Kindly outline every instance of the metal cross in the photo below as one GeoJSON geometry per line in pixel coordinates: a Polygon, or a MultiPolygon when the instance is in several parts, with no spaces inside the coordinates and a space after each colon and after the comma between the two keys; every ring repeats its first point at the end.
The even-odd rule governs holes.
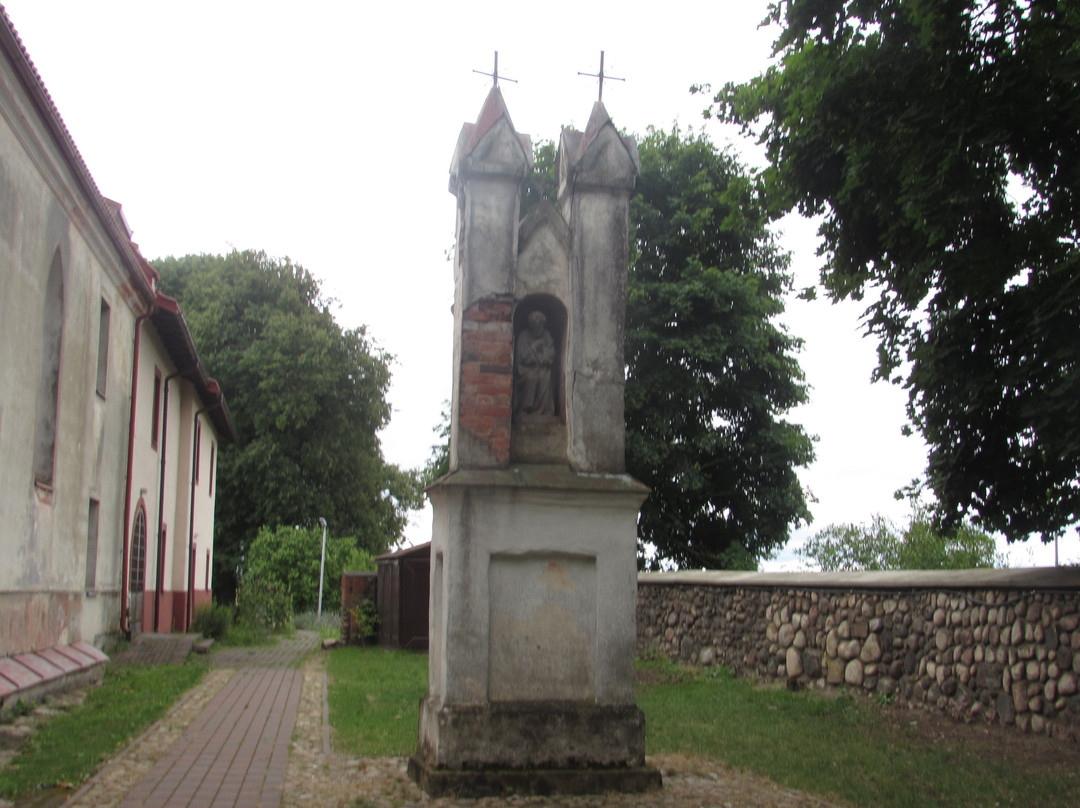
{"type": "Polygon", "coordinates": [[[579,71],[578,75],[598,78],[599,82],[599,96],[598,100],[602,103],[603,86],[605,78],[618,81],[625,81],[625,78],[607,76],[604,72],[604,63],[605,53],[602,49],[600,53],[600,68],[597,74],[586,73],[579,71]]]}
{"type": "MultiPolygon", "coordinates": [[[[474,69],[473,72],[493,78],[493,87],[498,87],[500,76],[498,70],[498,51],[494,51],[494,66],[493,71],[489,73],[481,70],[474,69]]],[[[508,81],[512,83],[517,83],[517,80],[504,77],[502,77],[504,81],[508,81]]]]}

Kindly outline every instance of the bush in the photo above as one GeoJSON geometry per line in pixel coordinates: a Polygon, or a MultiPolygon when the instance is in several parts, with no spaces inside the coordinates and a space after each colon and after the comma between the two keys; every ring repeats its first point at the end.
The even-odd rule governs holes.
{"type": "Polygon", "coordinates": [[[376,637],[379,621],[376,606],[370,599],[365,599],[349,610],[350,620],[348,626],[348,636],[345,641],[350,644],[363,644],[376,637]]]}
{"type": "Polygon", "coordinates": [[[200,605],[196,610],[192,625],[192,630],[217,641],[223,640],[235,620],[234,611],[230,606],[214,603],[200,605]]]}
{"type": "MultiPolygon", "coordinates": [[[[288,526],[262,527],[248,553],[245,575],[255,574],[264,579],[279,582],[292,598],[292,607],[296,612],[315,611],[318,603],[322,534],[321,528],[296,528],[288,526]]],[[[323,600],[323,611],[339,611],[342,572],[353,565],[374,570],[374,561],[370,554],[357,548],[357,539],[350,537],[337,537],[327,536],[323,600]]]]}
{"type": "Polygon", "coordinates": [[[244,575],[237,592],[237,609],[239,621],[265,633],[279,630],[291,625],[293,610],[292,599],[286,587],[279,581],[265,574],[249,569],[244,575]]]}

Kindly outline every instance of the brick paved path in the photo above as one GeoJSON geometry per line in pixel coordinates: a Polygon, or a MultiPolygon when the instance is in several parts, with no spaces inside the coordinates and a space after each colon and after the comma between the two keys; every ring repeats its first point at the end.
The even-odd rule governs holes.
{"type": "Polygon", "coordinates": [[[120,804],[120,808],[217,808],[222,805],[237,808],[276,808],[280,805],[289,749],[301,692],[302,674],[297,664],[319,644],[318,634],[298,631],[291,637],[282,639],[274,647],[224,649],[211,657],[213,667],[238,669],[221,691],[206,706],[200,715],[120,804]]]}

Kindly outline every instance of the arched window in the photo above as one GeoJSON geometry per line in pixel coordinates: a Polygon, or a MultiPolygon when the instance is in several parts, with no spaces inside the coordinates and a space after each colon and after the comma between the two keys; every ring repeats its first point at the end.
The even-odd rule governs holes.
{"type": "Polygon", "coordinates": [[[135,515],[131,540],[129,591],[133,593],[141,593],[145,587],[146,537],[147,537],[145,508],[140,502],[135,515]]]}
{"type": "Polygon", "coordinates": [[[46,286],[42,320],[42,333],[33,470],[35,482],[51,488],[53,484],[61,350],[63,326],[63,265],[58,247],[52,261],[46,286]]]}
{"type": "Polygon", "coordinates": [[[130,632],[134,634],[141,633],[143,624],[143,603],[145,584],[146,552],[147,529],[146,514],[144,504],[140,501],[136,510],[131,534],[130,565],[128,582],[129,596],[129,614],[128,627],[130,632]]]}

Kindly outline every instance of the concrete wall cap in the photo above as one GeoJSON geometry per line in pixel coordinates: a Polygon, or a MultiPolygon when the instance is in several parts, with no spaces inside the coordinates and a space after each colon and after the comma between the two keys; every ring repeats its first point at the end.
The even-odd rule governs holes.
{"type": "Polygon", "coordinates": [[[1080,590],[1080,567],[1051,567],[1045,568],[945,570],[828,572],[780,572],[774,573],[715,571],[679,571],[639,574],[639,585],[673,585],[686,584],[749,587],[785,587],[835,589],[1074,589],[1080,590]]]}

